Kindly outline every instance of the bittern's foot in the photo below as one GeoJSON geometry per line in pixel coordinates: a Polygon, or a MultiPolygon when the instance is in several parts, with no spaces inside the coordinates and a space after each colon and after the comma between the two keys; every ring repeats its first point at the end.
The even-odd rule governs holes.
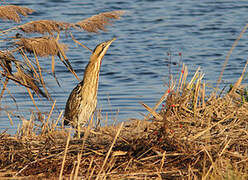
{"type": "Polygon", "coordinates": [[[79,138],[79,139],[84,137],[84,135],[86,131],[86,127],[82,127],[82,129],[81,127],[79,132],[79,130],[75,130],[77,131],[74,133],[74,138],[79,138]]]}

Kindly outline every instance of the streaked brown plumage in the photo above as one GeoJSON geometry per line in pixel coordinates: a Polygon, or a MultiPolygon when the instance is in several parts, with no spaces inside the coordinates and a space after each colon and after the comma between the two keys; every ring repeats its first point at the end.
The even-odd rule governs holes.
{"type": "Polygon", "coordinates": [[[83,80],[73,89],[67,101],[65,109],[64,118],[64,123],[65,125],[69,124],[78,129],[79,128],[85,126],[89,120],[89,119],[96,109],[97,101],[98,84],[100,67],[101,67],[101,62],[108,49],[110,45],[115,39],[114,37],[113,39],[99,44],[100,45],[97,45],[92,54],[89,62],[85,69],[84,76],[83,80]]]}

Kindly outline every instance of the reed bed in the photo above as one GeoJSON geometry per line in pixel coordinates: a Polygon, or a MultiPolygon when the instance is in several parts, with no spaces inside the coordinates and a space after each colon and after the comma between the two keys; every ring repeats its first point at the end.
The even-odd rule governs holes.
{"type": "MultiPolygon", "coordinates": [[[[224,95],[220,95],[215,91],[210,95],[206,95],[205,90],[206,85],[203,80],[204,75],[198,69],[192,78],[188,80],[188,70],[184,65],[177,82],[171,82],[168,89],[154,107],[150,107],[145,104],[142,104],[149,113],[141,120],[135,119],[116,125],[99,127],[92,125],[93,117],[89,126],[85,128],[81,138],[72,137],[73,130],[62,126],[62,111],[56,120],[51,118],[57,102],[51,98],[42,75],[44,71],[39,62],[39,57],[52,56],[51,70],[55,80],[55,56],[59,59],[74,76],[79,80],[65,53],[67,46],[59,42],[60,33],[72,29],[78,29],[93,33],[106,30],[105,26],[109,25],[123,14],[123,11],[112,11],[98,14],[81,21],[75,23],[59,22],[51,20],[43,20],[33,21],[4,30],[0,31],[0,35],[5,35],[12,31],[20,31],[26,33],[25,36],[18,33],[9,40],[14,43],[14,48],[1,49],[0,54],[1,77],[2,87],[0,98],[1,99],[7,87],[9,80],[14,81],[17,85],[26,88],[38,113],[33,113],[29,119],[21,118],[22,123],[15,135],[9,135],[4,131],[0,133],[0,175],[1,179],[118,179],[244,179],[248,179],[248,94],[246,88],[242,86],[242,82],[247,64],[238,80],[224,95]],[[41,113],[34,100],[32,90],[38,96],[43,96],[51,101],[52,107],[48,114],[41,113]],[[41,33],[44,37],[24,37],[31,33],[41,33]]],[[[32,9],[10,5],[8,6],[0,6],[0,18],[20,22],[20,15],[25,16],[32,13],[32,9]]],[[[222,73],[232,51],[247,28],[248,24],[233,45],[224,63],[222,73]]],[[[92,50],[76,40],[70,31],[71,37],[73,41],[91,51],[92,50]]],[[[222,81],[220,76],[218,84],[222,81]]]]}
{"type": "Polygon", "coordinates": [[[187,68],[183,67],[178,84],[167,90],[154,109],[143,104],[150,114],[142,120],[135,119],[118,125],[92,128],[86,127],[82,138],[71,137],[71,130],[57,124],[61,121],[62,112],[56,121],[49,120],[53,110],[37,124],[34,116],[29,120],[25,120],[15,136],[11,136],[3,132],[0,136],[0,176],[10,179],[25,178],[64,178],[73,179],[77,178],[90,179],[143,179],[147,178],[162,179],[232,179],[248,179],[248,107],[246,90],[241,85],[243,73],[235,85],[225,95],[219,96],[215,93],[205,96],[205,85],[202,80],[203,75],[198,69],[190,81],[187,80],[187,68]],[[162,103],[162,109],[158,111],[157,106],[162,103]]]}

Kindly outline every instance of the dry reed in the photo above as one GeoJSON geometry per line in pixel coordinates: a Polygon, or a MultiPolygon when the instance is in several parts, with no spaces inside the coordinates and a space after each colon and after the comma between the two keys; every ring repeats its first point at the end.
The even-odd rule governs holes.
{"type": "Polygon", "coordinates": [[[46,57],[47,56],[57,56],[60,51],[60,47],[63,51],[67,50],[67,46],[64,44],[59,44],[56,40],[55,38],[51,37],[43,36],[45,37],[29,38],[21,38],[18,42],[17,40],[16,45],[18,45],[18,47],[22,48],[28,52],[34,54],[34,53],[38,56],[46,57]]]}
{"type": "Polygon", "coordinates": [[[36,94],[37,96],[42,95],[44,97],[48,98],[48,95],[41,90],[39,86],[40,86],[40,80],[35,77],[33,73],[29,71],[25,71],[22,66],[18,65],[17,66],[17,72],[16,72],[13,74],[15,78],[19,81],[19,84],[25,84],[28,88],[33,90],[36,94]]]}
{"type": "Polygon", "coordinates": [[[69,28],[82,29],[88,32],[95,33],[99,32],[99,30],[106,31],[105,25],[111,25],[114,20],[120,19],[120,16],[124,14],[125,11],[109,11],[111,12],[106,12],[95,15],[75,23],[69,23],[60,21],[50,20],[42,20],[32,21],[19,26],[13,27],[9,29],[1,31],[0,32],[2,33],[6,33],[10,31],[19,29],[22,31],[26,33],[37,33],[44,34],[49,33],[47,34],[53,35],[55,31],[56,32],[58,33],[61,31],[65,31],[71,29],[69,28]]]}
{"type": "Polygon", "coordinates": [[[10,79],[22,86],[27,87],[25,88],[32,89],[38,96],[41,95],[47,98],[48,96],[39,88],[40,84],[39,81],[40,83],[39,77],[34,75],[26,66],[19,61],[15,59],[11,52],[7,52],[9,51],[3,52],[5,51],[0,51],[0,66],[2,67],[3,71],[0,71],[1,75],[4,77],[6,77],[5,82],[3,88],[1,92],[1,97],[2,97],[8,83],[9,78],[10,79]],[[17,71],[13,73],[12,70],[12,64],[14,64],[16,70],[17,71]]]}
{"type": "MultiPolygon", "coordinates": [[[[100,127],[93,129],[87,128],[83,139],[72,138],[67,134],[71,132],[57,124],[63,113],[54,122],[50,120],[55,107],[55,101],[48,115],[44,114],[38,117],[34,114],[27,120],[22,118],[22,124],[15,136],[11,136],[4,132],[0,133],[0,177],[8,179],[29,178],[59,178],[106,179],[144,179],[148,178],[167,179],[222,179],[230,176],[248,179],[248,130],[248,103],[247,91],[241,85],[246,65],[241,76],[230,91],[221,97],[213,94],[207,98],[205,94],[205,84],[202,80],[203,76],[199,69],[187,84],[187,67],[183,66],[176,90],[171,86],[153,108],[143,104],[149,113],[144,120],[134,120],[114,126],[100,127]],[[165,107],[158,112],[157,108],[164,101],[165,107]],[[152,113],[153,118],[148,119],[152,113]]],[[[39,38],[20,38],[16,43],[25,63],[15,60],[12,54],[0,51],[0,64],[2,69],[1,74],[7,80],[2,83],[6,89],[8,78],[28,88],[28,92],[35,105],[31,90],[41,95],[40,84],[45,89],[45,83],[42,77],[38,56],[58,56],[68,69],[72,69],[64,52],[65,46],[57,43],[59,38],[47,37],[39,38]],[[35,55],[35,63],[28,59],[25,50],[35,55]],[[12,64],[16,67],[16,72],[12,73],[12,64]]],[[[53,31],[58,33],[70,27],[82,29],[89,32],[106,31],[105,26],[122,15],[124,11],[113,11],[99,14],[73,24],[48,20],[33,21],[12,29],[20,29],[27,33],[37,33],[53,35],[53,31]]],[[[19,14],[26,16],[33,10],[12,6],[0,7],[0,18],[20,21],[19,14]]],[[[54,57],[52,61],[52,72],[55,73],[54,68],[54,57]]],[[[236,42],[232,49],[236,46],[236,42]]]]}
{"type": "Polygon", "coordinates": [[[111,25],[112,21],[115,19],[119,19],[122,14],[123,16],[124,12],[125,11],[112,11],[110,12],[106,12],[98,14],[84,20],[78,22],[73,25],[76,27],[78,27],[86,31],[91,32],[97,33],[99,30],[106,31],[105,26],[107,25],[111,25]]]}
{"type": "Polygon", "coordinates": [[[218,86],[221,82],[222,77],[226,66],[231,55],[233,51],[237,45],[239,41],[242,37],[243,35],[246,31],[248,27],[248,24],[246,24],[246,25],[242,30],[241,32],[237,38],[234,42],[226,57],[224,62],[222,68],[220,75],[217,82],[217,89],[218,87],[218,86]]]}
{"type": "MultiPolygon", "coordinates": [[[[46,57],[51,56],[52,61],[52,65],[51,70],[54,77],[58,85],[60,86],[59,82],[55,74],[55,56],[57,56],[70,72],[76,77],[78,81],[81,81],[73,69],[65,53],[67,49],[67,45],[59,43],[58,44],[60,32],[68,30],[70,28],[84,29],[85,31],[92,32],[98,32],[98,30],[105,30],[104,25],[110,25],[114,19],[119,19],[124,12],[125,11],[110,11],[112,12],[107,12],[96,15],[79,22],[75,23],[60,22],[52,20],[44,20],[32,21],[6,30],[0,31],[3,34],[7,34],[9,31],[18,30],[18,29],[26,33],[33,33],[48,34],[49,36],[38,37],[28,38],[21,36],[20,37],[18,32],[13,39],[17,48],[11,50],[12,53],[6,53],[0,50],[0,65],[3,69],[0,72],[2,76],[6,77],[3,88],[1,92],[0,97],[2,97],[4,93],[8,83],[9,79],[12,80],[25,87],[28,88],[27,90],[37,110],[38,108],[35,104],[32,94],[30,90],[31,88],[37,95],[40,94],[50,99],[51,99],[45,85],[45,81],[42,77],[40,64],[37,56],[46,57]],[[20,53],[22,57],[24,62],[20,63],[28,67],[29,72],[35,73],[31,76],[25,71],[14,72],[16,73],[12,74],[12,64],[17,65],[17,63],[13,63],[15,60],[13,53],[20,53]],[[26,54],[26,52],[32,54],[35,59],[35,64],[26,54]],[[45,92],[41,91],[39,87],[40,83],[42,85],[45,92]],[[57,37],[55,38],[56,33],[57,37]]],[[[6,19],[10,19],[19,22],[20,20],[19,14],[25,16],[33,12],[31,9],[17,6],[10,5],[8,6],[0,6],[0,18],[6,19]]],[[[72,33],[70,33],[73,40],[85,48],[90,49],[79,42],[73,37],[72,33]]]]}
{"type": "Polygon", "coordinates": [[[16,22],[20,22],[21,20],[20,16],[18,15],[20,14],[24,16],[28,16],[27,15],[32,13],[35,11],[29,8],[23,7],[12,5],[8,5],[6,6],[0,6],[0,18],[2,19],[6,19],[11,20],[16,22]]]}
{"type": "Polygon", "coordinates": [[[60,32],[60,31],[68,29],[68,26],[69,28],[70,24],[65,22],[60,22],[52,20],[40,20],[36,21],[32,21],[27,23],[20,26],[19,25],[19,29],[26,33],[38,33],[43,34],[47,33],[51,35],[54,33],[52,32],[60,32]]]}
{"type": "MultiPolygon", "coordinates": [[[[74,177],[86,179],[105,179],[109,178],[116,179],[126,178],[141,179],[148,178],[173,179],[195,179],[200,178],[205,179],[224,178],[233,174],[238,176],[242,179],[248,178],[248,155],[247,153],[248,145],[247,141],[248,137],[247,129],[248,123],[248,105],[247,101],[243,101],[242,92],[244,90],[240,84],[240,79],[235,91],[231,91],[222,97],[212,95],[209,97],[203,97],[205,84],[201,81],[202,77],[201,71],[197,71],[192,79],[187,84],[187,72],[184,66],[176,93],[171,90],[165,101],[165,107],[159,112],[155,112],[155,108],[144,106],[152,113],[154,117],[148,120],[133,120],[122,125],[102,127],[91,130],[87,129],[87,135],[82,139],[74,138],[68,139],[68,131],[59,126],[43,121],[44,125],[39,128],[35,127],[32,120],[21,128],[22,132],[18,137],[11,137],[5,133],[1,134],[0,139],[1,150],[0,161],[0,167],[6,176],[13,176],[13,171],[20,177],[24,176],[35,177],[61,177],[63,172],[63,177],[74,177]]],[[[52,108],[47,118],[51,117],[52,108]]]]}
{"type": "Polygon", "coordinates": [[[17,61],[16,60],[12,54],[10,52],[6,51],[0,51],[0,65],[4,71],[5,73],[10,74],[12,73],[12,66],[11,62],[13,61],[17,61]]]}

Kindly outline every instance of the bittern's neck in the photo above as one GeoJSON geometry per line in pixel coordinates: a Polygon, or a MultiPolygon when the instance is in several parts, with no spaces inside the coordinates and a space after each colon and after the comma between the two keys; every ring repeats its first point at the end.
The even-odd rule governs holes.
{"type": "Polygon", "coordinates": [[[84,75],[83,82],[82,80],[83,85],[83,89],[87,92],[91,93],[91,95],[96,96],[97,96],[98,87],[99,75],[101,64],[101,60],[99,59],[96,61],[91,59],[95,57],[93,56],[91,56],[90,62],[88,64],[85,70],[84,75]]]}

